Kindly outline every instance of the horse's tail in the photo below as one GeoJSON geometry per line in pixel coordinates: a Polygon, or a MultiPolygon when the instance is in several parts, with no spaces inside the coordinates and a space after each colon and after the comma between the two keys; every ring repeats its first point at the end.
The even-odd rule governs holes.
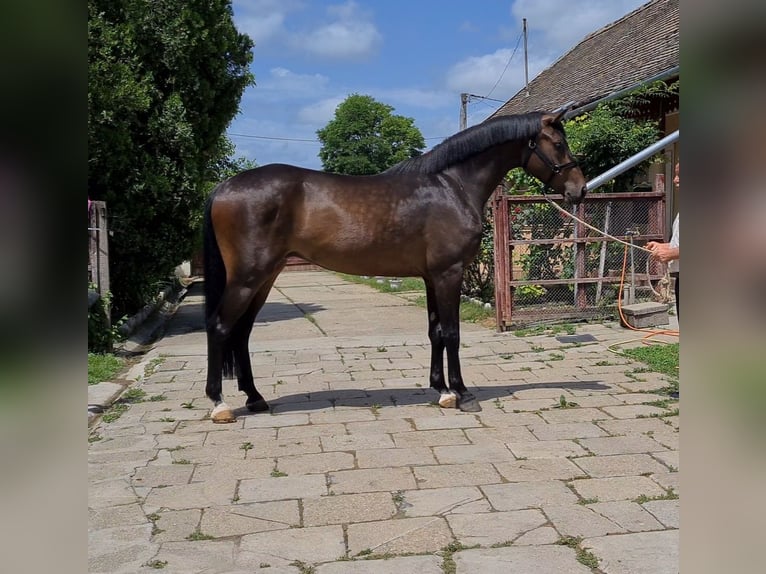
{"type": "MultiPolygon", "coordinates": [[[[222,299],[226,284],[226,268],[216,238],[211,216],[211,210],[215,191],[209,197],[204,208],[203,231],[203,258],[204,280],[205,312],[206,327],[208,331],[215,328],[214,318],[222,299]]],[[[233,378],[235,370],[234,352],[231,342],[231,337],[227,337],[222,343],[222,368],[223,376],[227,378],[233,378]]]]}

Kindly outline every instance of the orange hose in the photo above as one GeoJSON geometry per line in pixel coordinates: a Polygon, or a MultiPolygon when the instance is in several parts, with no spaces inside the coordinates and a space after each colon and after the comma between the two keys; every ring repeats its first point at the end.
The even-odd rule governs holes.
{"type": "MultiPolygon", "coordinates": [[[[645,344],[652,344],[647,340],[654,336],[664,335],[680,337],[680,332],[677,330],[659,330],[634,327],[628,323],[622,311],[622,295],[627,263],[628,246],[626,244],[624,252],[623,264],[618,292],[617,307],[620,318],[624,326],[631,330],[648,333],[640,340],[645,344]]],[[[659,343],[667,344],[664,341],[659,343]]]]}

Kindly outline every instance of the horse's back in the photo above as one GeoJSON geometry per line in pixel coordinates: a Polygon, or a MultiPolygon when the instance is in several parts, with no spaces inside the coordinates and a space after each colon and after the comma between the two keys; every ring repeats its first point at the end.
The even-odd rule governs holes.
{"type": "Polygon", "coordinates": [[[243,171],[229,178],[220,184],[213,193],[217,196],[243,194],[247,195],[274,190],[283,190],[288,187],[301,184],[310,173],[320,173],[310,169],[284,164],[274,163],[243,171]]]}

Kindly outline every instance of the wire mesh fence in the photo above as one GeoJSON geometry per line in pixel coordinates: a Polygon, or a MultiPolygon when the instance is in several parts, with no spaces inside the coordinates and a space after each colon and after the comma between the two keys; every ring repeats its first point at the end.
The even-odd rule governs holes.
{"type": "MultiPolygon", "coordinates": [[[[495,296],[498,330],[549,321],[615,316],[620,280],[624,273],[624,298],[626,302],[641,302],[664,298],[665,265],[649,258],[645,251],[630,248],[604,236],[560,212],[549,201],[561,202],[560,197],[539,195],[510,195],[497,192],[493,200],[493,217],[495,224],[495,296]]],[[[665,234],[665,194],[663,189],[658,191],[590,194],[586,201],[569,211],[587,224],[628,243],[641,246],[652,240],[663,241],[665,234]]]]}

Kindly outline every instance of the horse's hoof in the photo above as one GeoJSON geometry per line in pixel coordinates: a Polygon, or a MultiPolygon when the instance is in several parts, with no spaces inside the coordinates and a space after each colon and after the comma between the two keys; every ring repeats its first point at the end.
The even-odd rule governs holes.
{"type": "Polygon", "coordinates": [[[267,402],[263,399],[259,399],[252,402],[247,402],[246,405],[247,409],[251,412],[264,412],[269,410],[269,406],[267,402]]]}
{"type": "Polygon", "coordinates": [[[440,397],[438,403],[440,407],[445,408],[456,408],[458,402],[457,395],[452,392],[445,392],[440,394],[440,397]]]}
{"type": "Polygon", "coordinates": [[[236,421],[236,418],[231,410],[229,406],[222,402],[216,406],[214,408],[211,413],[211,417],[212,422],[217,424],[232,423],[236,421]]]}
{"type": "Polygon", "coordinates": [[[458,407],[461,411],[466,412],[478,412],[482,411],[480,404],[476,397],[470,394],[465,394],[460,397],[458,403],[458,407]]]}

